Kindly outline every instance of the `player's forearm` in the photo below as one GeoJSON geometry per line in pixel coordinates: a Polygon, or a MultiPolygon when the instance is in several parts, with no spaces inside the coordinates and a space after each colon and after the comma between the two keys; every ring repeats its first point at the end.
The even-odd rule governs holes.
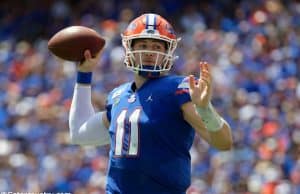
{"type": "Polygon", "coordinates": [[[210,144],[218,149],[223,150],[227,150],[231,149],[232,144],[231,131],[230,127],[226,121],[217,113],[211,103],[209,103],[209,106],[205,108],[196,107],[196,109],[209,133],[210,138],[210,144]]]}
{"type": "Polygon", "coordinates": [[[226,122],[224,124],[218,131],[212,132],[208,131],[201,119],[197,119],[199,120],[194,120],[191,122],[190,123],[198,134],[209,143],[209,144],[217,149],[222,150],[230,150],[232,146],[232,143],[231,132],[230,128],[226,122]]]}
{"type": "Polygon", "coordinates": [[[84,85],[76,84],[74,88],[74,91],[70,109],[69,120],[69,126],[73,128],[75,128],[79,127],[90,117],[95,114],[95,112],[92,105],[91,98],[91,86],[89,85],[84,85]]]}
{"type": "Polygon", "coordinates": [[[76,84],[74,90],[74,92],[70,109],[69,119],[69,123],[70,135],[72,141],[76,139],[78,137],[78,133],[80,128],[91,116],[95,114],[91,101],[91,87],[90,85],[86,85],[76,84]]]}
{"type": "Polygon", "coordinates": [[[182,106],[183,116],[186,121],[194,128],[197,134],[198,134],[205,140],[209,143],[210,143],[210,135],[201,119],[197,113],[194,106],[195,105],[190,102],[186,103],[182,106]]]}
{"type": "MultiPolygon", "coordinates": [[[[220,127],[220,125],[211,124],[211,119],[210,121],[207,117],[203,122],[204,117],[208,116],[209,118],[213,116],[217,116],[220,117],[217,112],[213,111],[215,112],[213,113],[218,115],[205,114],[201,116],[199,112],[197,110],[195,105],[190,102],[188,103],[187,103],[182,106],[183,116],[186,121],[195,129],[195,131],[211,145],[216,148],[220,150],[230,150],[232,145],[231,130],[229,126],[226,121],[222,118],[221,117],[222,122],[220,127]],[[209,123],[207,126],[207,118],[209,123]]],[[[217,119],[220,120],[220,118],[217,119]]]]}
{"type": "Polygon", "coordinates": [[[219,131],[213,132],[208,131],[204,124],[199,117],[199,119],[193,119],[189,121],[189,122],[198,134],[212,146],[220,150],[227,150],[231,149],[232,143],[231,134],[230,130],[231,131],[227,123],[223,123],[225,124],[218,130],[219,131]]]}
{"type": "Polygon", "coordinates": [[[211,131],[209,132],[210,140],[210,144],[214,147],[220,150],[230,150],[232,147],[232,138],[231,131],[230,127],[227,122],[224,122],[223,126],[218,130],[216,131],[211,131]]]}
{"type": "Polygon", "coordinates": [[[109,134],[107,129],[104,124],[103,120],[103,116],[105,116],[105,112],[100,112],[95,114],[92,104],[91,99],[91,85],[84,85],[76,84],[74,89],[74,93],[71,105],[69,117],[69,121],[70,137],[71,143],[81,145],[102,145],[109,144],[109,134]]]}
{"type": "Polygon", "coordinates": [[[75,85],[73,97],[71,105],[69,117],[70,139],[73,144],[86,145],[104,145],[109,143],[109,134],[107,129],[108,123],[106,116],[106,111],[95,113],[92,105],[91,96],[91,90],[92,72],[81,72],[79,71],[77,75],[77,84],[75,85]]]}

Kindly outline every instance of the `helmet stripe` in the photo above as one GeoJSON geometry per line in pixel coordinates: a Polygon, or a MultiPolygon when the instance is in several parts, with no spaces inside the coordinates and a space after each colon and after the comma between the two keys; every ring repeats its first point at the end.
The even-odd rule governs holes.
{"type": "Polygon", "coordinates": [[[148,29],[149,21],[149,15],[147,13],[146,18],[146,27],[144,28],[148,29]]]}
{"type": "Polygon", "coordinates": [[[155,14],[147,14],[146,17],[146,29],[153,30],[157,29],[156,28],[156,18],[155,14]]]}
{"type": "Polygon", "coordinates": [[[156,21],[157,19],[155,14],[153,14],[154,20],[153,18],[154,22],[154,28],[156,31],[156,24],[157,26],[156,21]]]}

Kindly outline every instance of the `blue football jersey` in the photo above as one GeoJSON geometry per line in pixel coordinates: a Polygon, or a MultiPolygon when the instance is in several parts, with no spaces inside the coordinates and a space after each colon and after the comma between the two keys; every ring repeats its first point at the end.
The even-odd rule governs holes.
{"type": "Polygon", "coordinates": [[[137,90],[133,91],[133,82],[126,83],[113,90],[109,95],[107,99],[107,115],[110,122],[110,126],[109,130],[111,141],[110,159],[108,172],[107,189],[107,193],[126,193],[130,194],[137,193],[141,194],[146,193],[184,193],[190,184],[191,168],[191,164],[189,151],[192,145],[195,133],[193,128],[184,120],[181,106],[185,103],[191,101],[188,89],[188,79],[182,76],[169,76],[171,75],[154,79],[150,79],[137,90]]]}

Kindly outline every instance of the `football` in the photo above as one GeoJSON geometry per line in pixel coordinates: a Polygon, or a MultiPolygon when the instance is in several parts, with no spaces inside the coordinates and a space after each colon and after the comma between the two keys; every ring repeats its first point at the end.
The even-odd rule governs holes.
{"type": "Polygon", "coordinates": [[[94,30],[90,28],[82,26],[71,26],[61,30],[54,34],[48,42],[48,49],[56,56],[65,60],[74,61],[80,61],[84,60],[84,50],[89,49],[93,57],[104,47],[105,43],[105,39],[99,34],[94,30]]]}

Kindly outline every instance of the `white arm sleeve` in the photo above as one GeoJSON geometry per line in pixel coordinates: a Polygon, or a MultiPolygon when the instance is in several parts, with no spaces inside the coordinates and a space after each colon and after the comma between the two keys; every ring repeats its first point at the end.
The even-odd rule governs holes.
{"type": "Polygon", "coordinates": [[[110,143],[109,133],[107,128],[104,126],[102,118],[105,112],[99,112],[95,114],[91,101],[91,86],[87,86],[76,84],[74,90],[74,92],[70,110],[69,119],[70,138],[72,144],[85,145],[105,145],[110,143]]]}

